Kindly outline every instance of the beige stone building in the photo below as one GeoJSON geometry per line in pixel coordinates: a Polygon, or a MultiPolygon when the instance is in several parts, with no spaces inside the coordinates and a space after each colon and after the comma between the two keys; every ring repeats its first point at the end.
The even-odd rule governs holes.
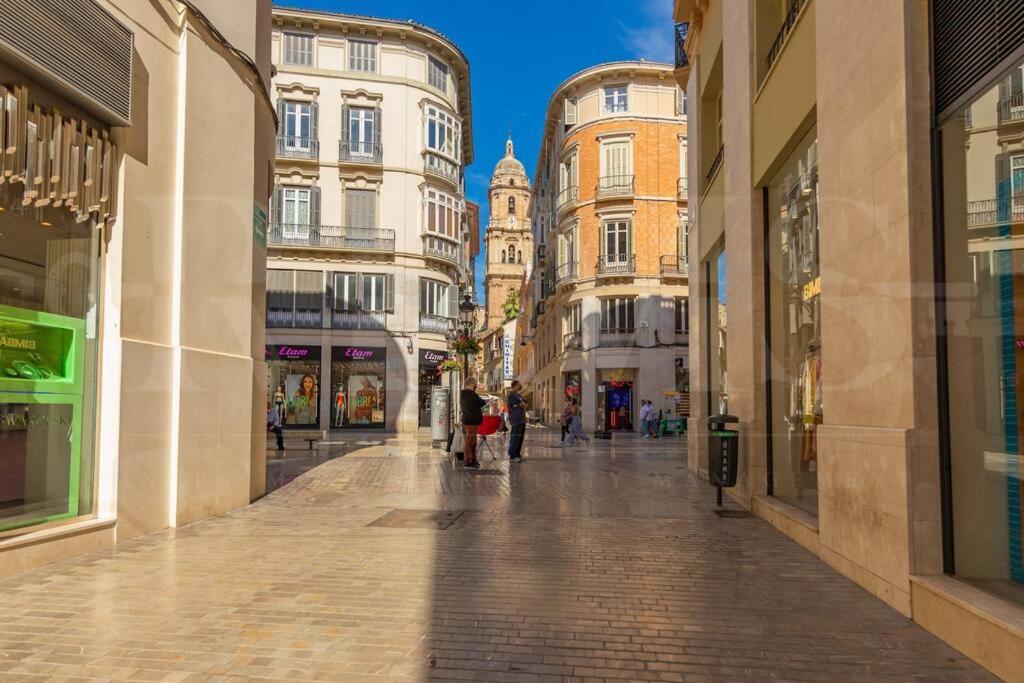
{"type": "Polygon", "coordinates": [[[430,389],[442,380],[436,369],[446,356],[461,297],[472,288],[473,234],[478,213],[468,214],[464,188],[464,168],[473,158],[469,63],[457,45],[437,31],[414,22],[278,7],[274,9],[272,51],[276,72],[272,85],[280,119],[268,255],[267,386],[287,430],[376,429],[408,433],[430,424],[430,389]]]}
{"type": "Polygon", "coordinates": [[[621,62],[597,65],[573,75],[555,89],[547,110],[533,188],[532,208],[537,260],[525,297],[516,370],[528,382],[537,416],[550,423],[559,417],[566,394],[581,399],[585,431],[638,430],[640,400],[649,399],[667,418],[688,411],[688,266],[685,254],[688,197],[686,103],[672,75],[672,65],[645,62],[621,62]]]}
{"type": "Polygon", "coordinates": [[[6,114],[0,122],[0,393],[0,575],[231,510],[262,494],[265,478],[265,367],[263,363],[264,248],[275,113],[270,96],[270,0],[212,1],[36,0],[30,13],[23,2],[0,11],[0,94],[6,114]],[[62,16],[59,28],[47,17],[62,16]]]}
{"type": "Polygon", "coordinates": [[[1019,233],[1024,229],[1024,21],[1006,19],[1011,2],[972,5],[970,26],[963,23],[963,4],[952,0],[924,2],[797,0],[786,3],[676,0],[677,75],[690,103],[692,202],[690,216],[691,328],[708,332],[692,338],[693,395],[689,455],[692,470],[708,473],[708,415],[727,412],[739,418],[739,480],[729,494],[847,576],[1005,679],[1020,680],[1024,658],[1024,566],[1020,444],[1024,354],[1019,233]]]}

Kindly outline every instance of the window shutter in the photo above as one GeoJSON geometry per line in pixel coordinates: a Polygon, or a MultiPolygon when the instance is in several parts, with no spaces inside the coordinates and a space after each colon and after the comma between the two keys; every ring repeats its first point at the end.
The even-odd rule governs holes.
{"type": "Polygon", "coordinates": [[[310,215],[310,224],[316,227],[320,227],[321,203],[321,190],[318,185],[311,188],[310,215]]]}
{"type": "Polygon", "coordinates": [[[317,102],[312,102],[310,105],[310,133],[311,141],[315,141],[318,140],[318,111],[319,107],[317,102]]]}
{"type": "Polygon", "coordinates": [[[279,224],[283,223],[283,187],[279,184],[275,184],[271,199],[271,224],[279,224]]]}
{"type": "Polygon", "coordinates": [[[379,154],[383,151],[380,146],[382,139],[382,112],[380,107],[374,108],[373,121],[373,140],[374,148],[372,151],[373,154],[379,154]]]}
{"type": "Polygon", "coordinates": [[[564,122],[566,126],[576,125],[577,121],[577,101],[575,97],[567,97],[564,101],[564,122]]]}
{"type": "Polygon", "coordinates": [[[276,102],[276,110],[278,121],[277,135],[279,136],[284,135],[285,125],[285,100],[282,98],[278,98],[276,102]]]}
{"type": "Polygon", "coordinates": [[[394,274],[387,274],[385,278],[385,311],[393,313],[395,308],[395,281],[394,274]]]}
{"type": "Polygon", "coordinates": [[[452,285],[447,285],[448,303],[448,317],[452,319],[458,319],[458,290],[456,286],[452,285]]]}

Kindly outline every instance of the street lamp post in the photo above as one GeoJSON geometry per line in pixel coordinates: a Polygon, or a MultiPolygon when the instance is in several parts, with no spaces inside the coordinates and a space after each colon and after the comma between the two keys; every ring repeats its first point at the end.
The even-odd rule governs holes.
{"type": "MultiPolygon", "coordinates": [[[[475,307],[469,294],[465,294],[462,301],[459,305],[459,320],[467,340],[472,337],[472,332],[475,321],[475,307]]],[[[468,351],[463,351],[463,375],[464,379],[469,376],[468,351]]]]}

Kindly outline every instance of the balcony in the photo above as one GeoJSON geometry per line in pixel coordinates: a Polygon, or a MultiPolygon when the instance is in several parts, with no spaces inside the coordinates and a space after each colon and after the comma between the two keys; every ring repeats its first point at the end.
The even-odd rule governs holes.
{"type": "Polygon", "coordinates": [[[459,188],[459,165],[433,152],[427,151],[424,157],[424,173],[433,175],[441,178],[452,184],[454,188],[459,188]]]}
{"type": "Polygon", "coordinates": [[[598,276],[616,276],[633,275],[636,271],[636,260],[634,254],[604,254],[599,257],[597,272],[598,276]]]}
{"type": "Polygon", "coordinates": [[[674,338],[673,343],[676,345],[680,345],[689,346],[689,335],[686,330],[676,329],[674,332],[674,338]]]}
{"type": "Polygon", "coordinates": [[[674,65],[676,69],[687,68],[689,64],[685,49],[685,44],[687,37],[689,25],[685,22],[675,24],[674,32],[675,42],[675,60],[674,65]]]}
{"type": "Polygon", "coordinates": [[[448,264],[460,266],[459,246],[455,244],[431,235],[423,235],[424,239],[423,252],[426,257],[442,261],[448,264]]]}
{"type": "Polygon", "coordinates": [[[807,1],[808,0],[793,0],[788,9],[779,30],[766,58],[766,71],[771,69],[777,59],[788,36],[792,30],[800,13],[807,1]]]}
{"type": "Polygon", "coordinates": [[[319,157],[319,142],[316,138],[292,136],[282,136],[278,135],[276,139],[276,157],[281,158],[302,159],[317,160],[319,157]]]}
{"type": "Polygon", "coordinates": [[[601,329],[599,335],[599,346],[615,348],[624,347],[633,347],[637,345],[636,330],[629,328],[623,328],[619,329],[601,329]]]}
{"type": "Polygon", "coordinates": [[[688,259],[684,256],[680,256],[664,255],[660,257],[660,272],[663,277],[688,277],[688,259]]]}
{"type": "Polygon", "coordinates": [[[600,199],[604,198],[633,196],[635,193],[633,175],[616,175],[614,176],[603,176],[598,179],[598,183],[595,192],[595,196],[600,199]]]}
{"type": "Polygon", "coordinates": [[[281,309],[268,307],[266,311],[266,325],[268,329],[286,328],[317,329],[322,328],[322,312],[320,308],[312,309],[295,309],[291,308],[281,309]]]}
{"type": "Polygon", "coordinates": [[[582,333],[578,331],[572,332],[563,335],[563,350],[567,352],[570,351],[577,351],[582,350],[582,333]]]}
{"type": "Polygon", "coordinates": [[[447,317],[421,313],[419,317],[419,331],[424,332],[446,335],[452,330],[454,323],[452,319],[447,317]]]}
{"type": "Polygon", "coordinates": [[[569,208],[578,202],[579,196],[578,185],[573,185],[566,188],[559,193],[556,198],[556,210],[561,211],[569,208]]]}
{"type": "Polygon", "coordinates": [[[1024,193],[1018,196],[967,202],[967,228],[981,228],[1012,223],[1024,223],[1024,193]]]}
{"type": "Polygon", "coordinates": [[[1016,94],[1000,98],[997,106],[998,116],[998,120],[999,124],[1018,121],[1024,121],[1024,93],[1016,94]]]}
{"type": "Polygon", "coordinates": [[[346,140],[339,140],[339,162],[346,163],[377,165],[382,164],[382,144],[369,142],[346,140]]]}
{"type": "Polygon", "coordinates": [[[720,145],[717,153],[705,177],[706,183],[706,187],[710,185],[718,172],[724,160],[724,145],[720,145]]]}
{"type": "Polygon", "coordinates": [[[555,284],[557,286],[575,281],[577,277],[577,262],[567,262],[557,266],[555,270],[555,284]]]}
{"type": "Polygon", "coordinates": [[[269,246],[284,247],[391,253],[395,252],[395,231],[388,229],[316,225],[272,223],[268,232],[268,242],[269,246]]]}
{"type": "Polygon", "coordinates": [[[386,313],[382,311],[340,311],[336,310],[332,312],[331,328],[338,330],[384,330],[386,326],[386,313]]]}
{"type": "Polygon", "coordinates": [[[683,177],[678,179],[677,188],[677,200],[686,200],[688,197],[688,178],[683,177]]]}

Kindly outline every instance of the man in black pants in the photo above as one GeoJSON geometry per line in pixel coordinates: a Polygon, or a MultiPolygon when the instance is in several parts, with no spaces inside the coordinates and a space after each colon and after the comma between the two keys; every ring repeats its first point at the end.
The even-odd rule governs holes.
{"type": "Polygon", "coordinates": [[[509,454],[510,462],[517,463],[522,462],[522,449],[525,436],[526,422],[526,402],[521,393],[521,383],[516,379],[512,383],[506,399],[506,403],[508,410],[508,418],[511,432],[509,442],[509,454]]]}

